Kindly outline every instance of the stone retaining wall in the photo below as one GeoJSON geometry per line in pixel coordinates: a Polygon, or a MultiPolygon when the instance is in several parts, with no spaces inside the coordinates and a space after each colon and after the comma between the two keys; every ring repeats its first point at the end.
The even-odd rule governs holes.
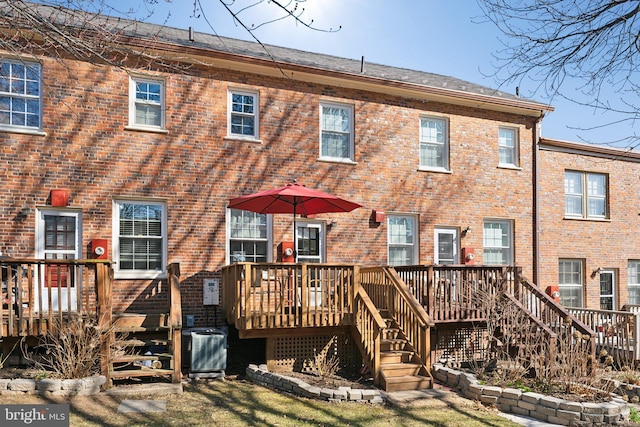
{"type": "Polygon", "coordinates": [[[101,386],[107,382],[105,376],[94,376],[81,379],[43,379],[39,380],[31,379],[0,379],[0,395],[10,395],[33,394],[60,396],[93,395],[100,393],[101,386]]]}
{"type": "Polygon", "coordinates": [[[630,410],[626,402],[614,394],[611,401],[601,403],[585,402],[575,402],[531,392],[526,392],[513,388],[505,388],[483,385],[471,374],[449,368],[436,364],[433,368],[433,375],[436,380],[450,387],[459,389],[464,396],[470,399],[476,400],[486,405],[493,405],[501,411],[535,418],[546,422],[564,425],[587,425],[618,424],[629,420],[630,410]]]}
{"type": "Polygon", "coordinates": [[[249,365],[246,370],[246,374],[249,379],[256,383],[270,388],[304,397],[317,399],[334,402],[348,401],[377,404],[384,403],[384,401],[379,390],[375,389],[353,389],[349,387],[342,387],[335,389],[323,388],[312,386],[300,379],[288,377],[274,373],[269,372],[266,365],[249,365]]]}

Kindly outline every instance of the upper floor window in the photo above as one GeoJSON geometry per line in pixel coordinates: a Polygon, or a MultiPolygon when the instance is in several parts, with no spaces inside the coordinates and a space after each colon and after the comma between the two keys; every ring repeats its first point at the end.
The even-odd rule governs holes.
{"type": "Polygon", "coordinates": [[[560,296],[560,303],[567,307],[583,307],[583,285],[584,281],[583,266],[582,260],[570,259],[565,259],[563,260],[559,260],[559,278],[558,280],[560,296]]]}
{"type": "Polygon", "coordinates": [[[420,168],[441,169],[448,170],[448,152],[449,148],[448,140],[447,121],[443,119],[429,118],[421,118],[420,123],[420,168]]]}
{"type": "Polygon", "coordinates": [[[41,126],[41,64],[0,59],[0,128],[19,128],[39,130],[41,126]]]}
{"type": "Polygon", "coordinates": [[[132,77],[130,81],[130,113],[129,122],[130,126],[157,129],[165,129],[164,82],[142,78],[132,77]]]}
{"type": "Polygon", "coordinates": [[[498,143],[499,149],[499,165],[512,166],[518,166],[518,134],[516,129],[512,128],[501,128],[499,130],[499,139],[498,143]]]}
{"type": "Polygon", "coordinates": [[[483,247],[484,255],[483,260],[485,265],[509,265],[513,264],[513,239],[512,222],[508,220],[485,220],[483,227],[483,247]]]}
{"type": "Polygon", "coordinates": [[[418,256],[416,217],[411,215],[388,215],[388,243],[389,265],[416,265],[418,256]]]}
{"type": "Polygon", "coordinates": [[[565,191],[565,216],[579,218],[592,218],[601,219],[607,217],[607,177],[605,174],[574,171],[565,171],[565,177],[564,181],[565,191]]]}
{"type": "Polygon", "coordinates": [[[640,260],[628,260],[628,304],[640,305],[640,260]]]}
{"type": "Polygon", "coordinates": [[[342,161],[354,161],[353,113],[353,108],[349,106],[333,104],[320,104],[321,114],[320,120],[321,124],[320,157],[323,159],[342,161]]]}
{"type": "Polygon", "coordinates": [[[268,252],[271,245],[269,240],[270,236],[269,218],[267,214],[256,213],[248,211],[233,209],[229,209],[227,218],[229,253],[229,262],[268,262],[270,257],[268,252]]]}
{"type": "Polygon", "coordinates": [[[166,203],[157,201],[116,200],[114,204],[114,224],[113,228],[114,256],[116,263],[115,273],[117,278],[156,278],[163,274],[166,268],[167,250],[167,224],[166,203]]]}
{"type": "Polygon", "coordinates": [[[253,139],[259,139],[258,125],[259,123],[259,109],[258,94],[254,92],[236,91],[233,90],[229,92],[229,119],[228,130],[229,136],[239,137],[253,139]]]}

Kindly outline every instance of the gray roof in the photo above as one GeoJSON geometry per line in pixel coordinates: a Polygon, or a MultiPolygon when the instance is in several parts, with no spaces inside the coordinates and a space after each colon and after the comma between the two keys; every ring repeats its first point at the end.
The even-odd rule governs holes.
{"type": "MultiPolygon", "coordinates": [[[[256,42],[235,39],[204,33],[194,33],[193,41],[189,41],[189,30],[120,18],[101,15],[98,19],[91,19],[92,25],[107,27],[131,37],[153,40],[185,47],[243,56],[268,61],[275,59],[282,66],[291,65],[307,67],[325,71],[382,80],[378,83],[397,82],[424,88],[432,88],[488,97],[522,105],[527,104],[526,108],[546,110],[552,109],[548,105],[531,100],[523,99],[517,96],[494,89],[455,78],[426,72],[366,62],[361,72],[361,59],[351,59],[270,45],[262,46],[256,42]]],[[[73,15],[88,13],[83,11],[73,11],[59,7],[54,7],[31,3],[30,7],[40,8],[43,16],[47,16],[51,19],[61,21],[65,24],[82,22],[74,19],[73,15]]],[[[0,8],[3,12],[12,13],[6,7],[0,8]]]]}

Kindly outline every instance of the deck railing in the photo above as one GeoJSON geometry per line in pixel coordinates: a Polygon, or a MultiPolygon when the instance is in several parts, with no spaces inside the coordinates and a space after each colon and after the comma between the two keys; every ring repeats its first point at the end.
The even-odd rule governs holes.
{"type": "Polygon", "coordinates": [[[45,334],[54,324],[54,318],[60,324],[72,317],[96,316],[100,307],[96,299],[101,289],[110,289],[109,261],[95,260],[51,260],[23,259],[3,257],[0,261],[1,280],[0,337],[13,337],[45,334]]]}
{"type": "Polygon", "coordinates": [[[223,304],[227,321],[235,325],[240,329],[252,329],[340,326],[353,325],[353,305],[358,267],[352,265],[332,264],[240,263],[223,267],[223,304]]]}
{"type": "Polygon", "coordinates": [[[604,349],[618,359],[617,362],[630,363],[640,359],[640,343],[638,339],[640,336],[640,312],[632,307],[622,307],[630,310],[628,311],[616,311],[580,308],[567,308],[573,315],[595,332],[595,341],[599,349],[604,349]]]}
{"type": "Polygon", "coordinates": [[[434,323],[416,298],[394,269],[389,267],[360,268],[360,284],[378,310],[387,312],[397,323],[418,356],[430,372],[431,358],[430,328],[434,323]]]}

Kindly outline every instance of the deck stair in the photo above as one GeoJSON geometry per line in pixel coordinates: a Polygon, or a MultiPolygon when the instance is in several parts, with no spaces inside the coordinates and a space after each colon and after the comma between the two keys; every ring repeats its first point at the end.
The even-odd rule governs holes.
{"type": "Polygon", "coordinates": [[[383,311],[381,313],[387,325],[382,334],[382,338],[380,344],[380,360],[381,382],[382,388],[388,392],[432,388],[433,384],[433,380],[423,363],[414,351],[394,319],[387,317],[383,311]]]}
{"type": "Polygon", "coordinates": [[[120,380],[141,377],[171,377],[174,373],[174,364],[172,334],[171,328],[168,324],[168,314],[160,313],[156,314],[114,313],[112,330],[114,335],[114,339],[111,346],[112,356],[109,361],[109,380],[120,380]]]}

